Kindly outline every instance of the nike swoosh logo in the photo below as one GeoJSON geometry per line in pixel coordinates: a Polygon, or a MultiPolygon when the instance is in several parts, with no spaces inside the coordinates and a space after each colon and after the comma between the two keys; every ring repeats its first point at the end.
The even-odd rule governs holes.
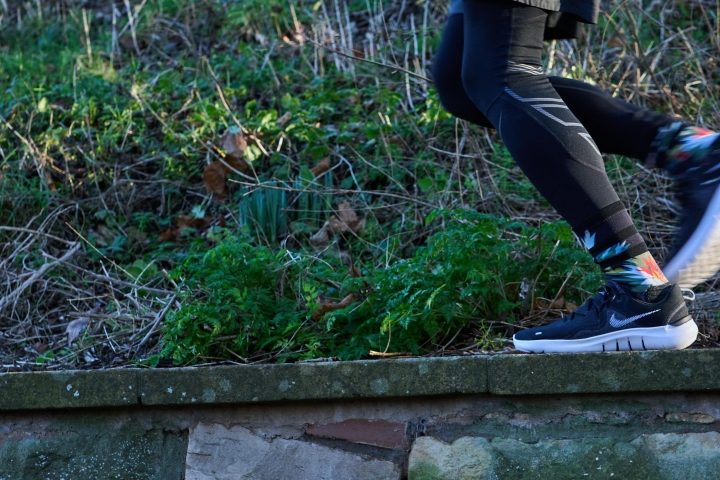
{"type": "Polygon", "coordinates": [[[609,321],[610,325],[615,328],[619,328],[623,326],[627,325],[637,320],[660,311],[660,309],[656,309],[656,310],[649,312],[643,314],[637,315],[623,319],[617,319],[614,311],[609,321]]]}

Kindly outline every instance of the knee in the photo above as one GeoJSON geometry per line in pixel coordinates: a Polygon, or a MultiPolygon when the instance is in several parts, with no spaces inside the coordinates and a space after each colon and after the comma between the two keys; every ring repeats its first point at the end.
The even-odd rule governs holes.
{"type": "Polygon", "coordinates": [[[432,74],[433,82],[443,108],[453,115],[459,117],[459,103],[458,99],[463,88],[459,69],[450,68],[453,66],[444,63],[441,57],[436,57],[433,62],[432,69],[432,74]]]}
{"type": "Polygon", "coordinates": [[[470,99],[478,110],[487,116],[491,106],[498,97],[503,93],[505,84],[504,80],[494,81],[495,77],[502,78],[503,74],[499,76],[493,73],[492,69],[479,64],[476,64],[469,68],[463,68],[461,74],[461,80],[462,86],[470,99]]]}

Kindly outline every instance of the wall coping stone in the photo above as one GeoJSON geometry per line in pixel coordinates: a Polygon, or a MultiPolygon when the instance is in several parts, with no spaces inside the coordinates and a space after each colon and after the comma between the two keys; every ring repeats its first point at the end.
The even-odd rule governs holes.
{"type": "Polygon", "coordinates": [[[308,362],[304,363],[242,366],[193,367],[163,369],[131,369],[14,373],[0,374],[0,411],[105,407],[239,404],[290,401],[417,397],[440,395],[470,395],[474,394],[511,395],[706,391],[720,390],[720,349],[564,354],[507,354],[412,358],[342,362],[308,362]]]}

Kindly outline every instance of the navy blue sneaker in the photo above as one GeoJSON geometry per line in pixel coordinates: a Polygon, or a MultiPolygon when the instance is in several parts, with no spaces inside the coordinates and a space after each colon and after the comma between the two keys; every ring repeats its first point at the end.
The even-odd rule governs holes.
{"type": "Polygon", "coordinates": [[[685,171],[677,180],[678,200],[681,206],[680,221],[670,252],[667,257],[663,271],[670,282],[676,283],[685,288],[692,288],[714,276],[720,269],[720,148],[712,151],[702,163],[685,171]]]}
{"type": "Polygon", "coordinates": [[[686,125],[681,122],[675,122],[661,130],[652,146],[654,161],[661,161],[667,171],[676,182],[677,198],[681,207],[679,224],[664,266],[663,271],[671,283],[676,283],[685,288],[694,288],[697,284],[712,278],[720,269],[720,135],[709,130],[686,125]]]}
{"type": "Polygon", "coordinates": [[[589,352],[635,350],[683,349],[689,346],[696,340],[698,329],[689,313],[680,288],[676,284],[665,287],[653,287],[653,300],[641,299],[634,296],[617,283],[611,282],[570,315],[543,326],[523,330],[512,337],[516,349],[525,352],[589,352]]]}

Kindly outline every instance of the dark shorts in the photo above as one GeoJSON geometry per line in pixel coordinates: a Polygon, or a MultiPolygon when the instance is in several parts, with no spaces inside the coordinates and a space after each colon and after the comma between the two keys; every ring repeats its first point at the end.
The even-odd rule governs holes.
{"type": "MultiPolygon", "coordinates": [[[[543,9],[549,12],[544,35],[545,40],[577,38],[582,30],[582,23],[596,23],[599,9],[599,0],[578,1],[554,0],[517,0],[517,2],[543,9]]],[[[449,15],[459,14],[463,12],[462,0],[451,0],[449,15]]],[[[483,1],[481,0],[464,0],[468,1],[483,1]]]]}

